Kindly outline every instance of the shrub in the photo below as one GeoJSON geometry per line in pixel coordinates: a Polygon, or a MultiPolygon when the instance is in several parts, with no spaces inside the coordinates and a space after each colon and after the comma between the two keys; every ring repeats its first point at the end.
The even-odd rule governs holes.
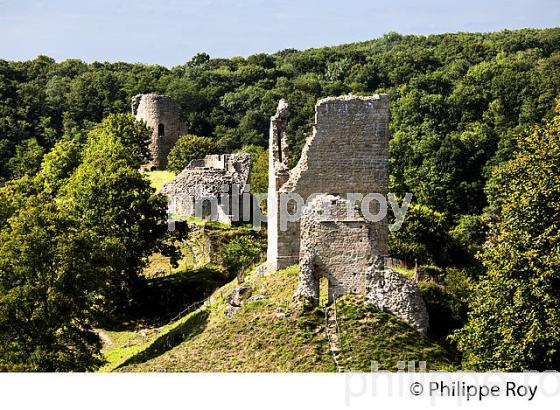
{"type": "Polygon", "coordinates": [[[253,238],[247,235],[243,235],[233,239],[223,246],[219,254],[220,264],[231,274],[237,274],[239,278],[243,274],[243,270],[257,260],[262,251],[262,245],[253,238]]]}
{"type": "Polygon", "coordinates": [[[168,169],[175,173],[179,173],[194,159],[200,159],[215,151],[215,144],[211,138],[192,135],[188,135],[180,137],[168,156],[168,169]]]}

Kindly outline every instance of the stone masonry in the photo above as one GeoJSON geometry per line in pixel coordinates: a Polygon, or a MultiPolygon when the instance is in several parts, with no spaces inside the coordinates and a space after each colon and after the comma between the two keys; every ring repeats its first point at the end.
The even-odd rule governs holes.
{"type": "Polygon", "coordinates": [[[153,94],[140,94],[132,97],[132,112],[136,119],[143,120],[152,132],[150,143],[150,149],[152,156],[152,161],[146,166],[150,169],[165,169],[167,165],[167,156],[181,135],[187,135],[187,126],[181,119],[181,109],[169,96],[153,94]]]}
{"type": "MultiPolygon", "coordinates": [[[[268,246],[267,265],[269,269],[276,270],[298,263],[300,251],[300,225],[298,221],[288,223],[288,229],[283,231],[280,226],[279,211],[279,193],[298,193],[306,200],[312,194],[320,193],[338,195],[344,198],[350,193],[378,193],[386,196],[388,189],[388,144],[389,100],[387,95],[381,94],[367,97],[357,96],[330,97],[319,100],[316,106],[315,124],[312,133],[307,139],[298,163],[292,170],[288,170],[287,161],[288,152],[286,131],[288,114],[288,106],[284,101],[280,101],[276,115],[271,118],[269,150],[268,234],[268,246]]],[[[385,220],[372,225],[372,236],[376,253],[384,256],[387,252],[387,224],[385,220]]],[[[294,205],[291,201],[288,205],[288,211],[294,205]]]]}
{"type": "Polygon", "coordinates": [[[300,269],[300,280],[298,295],[302,296],[309,300],[313,305],[317,305],[319,300],[319,280],[322,276],[328,279],[328,301],[331,302],[340,296],[349,293],[366,295],[367,291],[367,286],[371,279],[372,272],[369,268],[373,263],[377,251],[374,246],[375,242],[374,229],[351,203],[339,196],[327,195],[321,195],[316,197],[305,207],[302,215],[300,228],[301,234],[299,263],[300,269]]]}
{"type": "Polygon", "coordinates": [[[314,130],[307,139],[298,163],[291,171],[288,166],[287,126],[288,106],[282,99],[275,114],[271,119],[269,150],[268,238],[267,270],[275,270],[299,263],[300,281],[296,295],[315,305],[319,304],[320,278],[326,278],[328,282],[328,301],[332,302],[344,294],[357,294],[367,296],[368,302],[404,320],[421,333],[425,334],[428,326],[427,310],[420,291],[415,282],[389,269],[384,269],[384,259],[388,251],[387,243],[388,229],[387,218],[377,221],[365,219],[363,212],[378,213],[379,201],[367,201],[368,208],[362,210],[362,203],[358,196],[371,198],[371,193],[388,197],[388,142],[389,102],[387,94],[369,97],[347,96],[326,98],[317,102],[314,130]],[[282,211],[294,216],[298,206],[302,206],[301,217],[282,222],[282,211]],[[297,194],[306,202],[297,204],[285,198],[297,194]]]}
{"type": "Polygon", "coordinates": [[[236,154],[208,155],[204,158],[192,160],[189,164],[175,179],[164,186],[160,192],[168,197],[174,213],[188,216],[209,217],[227,224],[237,220],[249,221],[250,217],[245,218],[243,214],[244,208],[244,199],[251,205],[251,198],[248,192],[250,183],[251,163],[250,154],[240,153],[236,154]]]}
{"type": "Polygon", "coordinates": [[[391,313],[397,317],[407,322],[412,327],[422,334],[426,334],[429,324],[429,318],[426,305],[421,292],[416,282],[390,269],[379,269],[373,268],[374,270],[368,285],[368,301],[376,306],[380,309],[391,313]]]}
{"type": "Polygon", "coordinates": [[[405,321],[422,334],[426,334],[428,326],[428,318],[427,309],[420,290],[415,282],[392,270],[383,268],[383,259],[376,248],[375,228],[372,223],[366,220],[357,206],[339,196],[327,195],[319,195],[312,199],[304,208],[300,226],[301,235],[299,264],[300,272],[300,279],[296,296],[304,298],[313,305],[318,305],[320,292],[320,278],[326,278],[328,282],[328,303],[345,294],[367,295],[367,300],[378,308],[389,312],[405,321]]]}

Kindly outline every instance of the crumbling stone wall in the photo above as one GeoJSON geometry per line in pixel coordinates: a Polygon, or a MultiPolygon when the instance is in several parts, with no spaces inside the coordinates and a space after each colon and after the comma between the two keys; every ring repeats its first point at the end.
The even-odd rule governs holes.
{"type": "MultiPolygon", "coordinates": [[[[388,144],[389,100],[386,94],[365,97],[359,96],[331,97],[319,100],[316,106],[315,124],[312,133],[307,140],[298,163],[294,169],[288,171],[287,162],[287,143],[286,132],[288,108],[284,101],[280,101],[276,115],[272,117],[269,144],[268,243],[267,265],[273,270],[279,269],[298,263],[300,251],[300,225],[298,221],[288,223],[288,229],[284,231],[280,230],[279,207],[279,192],[294,192],[306,199],[312,194],[319,193],[340,195],[344,199],[348,193],[379,193],[386,196],[388,188],[388,144]]],[[[381,254],[387,254],[387,224],[385,220],[372,225],[376,251],[381,254]]],[[[288,210],[291,211],[294,204],[290,202],[288,210]]]]}
{"type": "Polygon", "coordinates": [[[387,311],[407,322],[414,328],[422,334],[426,334],[429,324],[429,318],[426,305],[421,292],[417,284],[410,279],[390,269],[375,269],[368,286],[368,300],[380,309],[387,311]]]}
{"type": "Polygon", "coordinates": [[[318,305],[320,293],[319,285],[321,277],[328,279],[328,303],[332,302],[344,294],[352,294],[367,295],[367,300],[378,308],[389,312],[405,321],[422,334],[426,334],[428,327],[428,315],[426,306],[420,290],[416,283],[403,275],[383,267],[383,259],[376,248],[375,228],[372,223],[367,221],[355,205],[339,196],[327,195],[319,195],[307,204],[302,215],[300,227],[301,236],[299,261],[300,279],[296,296],[304,298],[313,305],[318,305]]]}
{"type": "Polygon", "coordinates": [[[152,156],[152,161],[146,166],[150,169],[166,169],[168,155],[180,136],[187,134],[187,128],[185,123],[181,119],[181,109],[169,96],[153,94],[140,94],[132,97],[132,113],[137,119],[145,121],[147,126],[152,130],[150,142],[150,149],[152,156]]]}
{"type": "Polygon", "coordinates": [[[232,212],[235,208],[239,209],[240,220],[245,220],[243,216],[244,200],[250,200],[250,196],[242,193],[249,190],[251,167],[251,161],[250,154],[240,153],[236,154],[209,155],[202,159],[195,159],[172,181],[164,186],[160,192],[168,197],[175,213],[188,216],[195,216],[197,210],[195,205],[197,200],[203,215],[198,216],[211,216],[210,200],[216,201],[217,220],[227,224],[235,220],[232,212]],[[238,201],[234,208],[234,201],[238,201]]]}
{"type": "MultiPolygon", "coordinates": [[[[386,218],[376,222],[366,219],[362,212],[362,203],[348,194],[380,194],[387,199],[388,187],[388,142],[389,102],[386,94],[368,97],[348,96],[324,98],[317,103],[314,131],[307,139],[300,159],[295,168],[289,171],[287,159],[287,128],[288,106],[283,100],[279,103],[276,115],[271,118],[269,154],[268,241],[267,270],[276,270],[299,262],[300,280],[296,295],[315,305],[319,304],[320,278],[327,278],[329,303],[345,293],[367,295],[368,301],[406,321],[421,333],[425,334],[428,326],[427,310],[419,288],[413,281],[389,269],[384,269],[384,258],[387,254],[388,223],[386,218]],[[306,201],[300,219],[287,222],[287,230],[282,230],[282,194],[297,194],[306,201]]],[[[376,214],[379,206],[378,201],[370,201],[369,213],[376,214]]],[[[285,211],[294,214],[295,202],[290,202],[285,211]]]]}
{"type": "Polygon", "coordinates": [[[290,254],[292,250],[287,240],[279,241],[280,234],[279,229],[278,209],[279,205],[279,191],[283,184],[288,180],[289,174],[288,160],[289,158],[287,129],[288,113],[288,105],[283,99],[279,102],[276,114],[271,119],[269,142],[269,176],[268,180],[267,221],[267,256],[266,271],[274,270],[289,266],[290,264],[297,263],[290,258],[291,263],[288,262],[278,263],[278,259],[290,254]],[[281,245],[282,249],[278,249],[281,245]]]}
{"type": "Polygon", "coordinates": [[[349,293],[366,295],[372,272],[370,268],[378,252],[375,248],[375,229],[350,202],[338,196],[328,195],[321,195],[314,198],[305,208],[302,215],[300,228],[301,234],[299,265],[300,269],[300,280],[298,295],[307,298],[312,304],[317,305],[319,300],[319,280],[322,276],[328,279],[328,301],[331,302],[340,296],[349,293]]]}

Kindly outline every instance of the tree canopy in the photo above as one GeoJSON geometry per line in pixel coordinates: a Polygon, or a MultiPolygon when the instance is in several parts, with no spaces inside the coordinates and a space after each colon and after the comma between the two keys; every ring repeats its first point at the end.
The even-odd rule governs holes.
{"type": "Polygon", "coordinates": [[[479,215],[487,204],[484,188],[494,166],[509,158],[517,142],[510,136],[552,113],[553,101],[560,92],[560,28],[529,29],[491,33],[464,33],[421,36],[390,33],[371,41],[301,51],[290,49],[271,54],[258,54],[244,58],[212,58],[203,52],[184,64],[169,69],[155,65],[95,62],[90,65],[76,59],[59,62],[44,56],[25,62],[0,61],[0,178],[6,180],[36,171],[39,158],[65,136],[83,139],[90,128],[112,113],[129,112],[131,96],[140,93],[155,92],[169,95],[180,104],[192,134],[211,137],[219,152],[232,152],[246,145],[267,146],[269,117],[274,114],[279,98],[285,98],[291,107],[288,128],[291,147],[290,162],[294,164],[313,122],[314,106],[318,98],[348,93],[367,94],[386,91],[391,97],[391,190],[399,195],[412,191],[416,202],[427,206],[455,223],[464,215],[479,215]]]}
{"type": "Polygon", "coordinates": [[[208,137],[202,137],[194,135],[188,135],[180,137],[180,138],[170,152],[168,158],[168,169],[178,174],[194,159],[200,159],[213,152],[216,151],[215,141],[208,137]]]}
{"type": "Polygon", "coordinates": [[[464,355],[465,368],[482,371],[560,370],[560,105],[559,101],[554,119],[516,138],[517,148],[512,158],[495,169],[491,186],[490,231],[483,255],[483,262],[487,271],[473,288],[468,324],[455,336],[464,355]]]}
{"type": "Polygon", "coordinates": [[[99,339],[92,326],[100,320],[122,314],[134,298],[140,271],[146,262],[147,256],[156,250],[175,258],[175,248],[167,243],[166,201],[156,194],[138,167],[146,158],[149,131],[142,123],[135,121],[129,113],[109,116],[90,131],[83,148],[76,139],[61,139],[44,158],[37,176],[27,175],[7,183],[0,191],[0,370],[23,371],[81,371],[96,369],[101,363],[99,339]]]}

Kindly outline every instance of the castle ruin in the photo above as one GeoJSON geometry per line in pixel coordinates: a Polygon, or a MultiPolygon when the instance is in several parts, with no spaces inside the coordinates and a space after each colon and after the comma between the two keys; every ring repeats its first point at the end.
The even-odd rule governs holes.
{"type": "MultiPolygon", "coordinates": [[[[268,228],[268,244],[267,265],[274,270],[281,269],[298,263],[300,252],[300,221],[290,221],[286,230],[281,229],[279,215],[280,193],[296,193],[306,200],[313,194],[322,193],[336,195],[346,198],[348,193],[358,193],[365,196],[369,193],[377,193],[386,196],[388,191],[388,146],[389,100],[386,94],[365,97],[357,96],[330,97],[319,100],[316,106],[315,124],[312,133],[307,139],[298,163],[291,171],[288,167],[288,150],[286,129],[288,117],[288,106],[284,101],[280,101],[276,115],[271,118],[269,151],[268,228]]],[[[385,219],[372,225],[375,254],[387,255],[387,223],[385,219]]],[[[293,203],[288,203],[288,212],[292,211],[293,203]]]]}
{"type": "Polygon", "coordinates": [[[192,160],[184,170],[172,181],[166,184],[160,192],[168,197],[174,213],[187,216],[195,216],[219,221],[223,223],[230,224],[235,221],[249,221],[251,216],[251,197],[249,193],[251,166],[250,154],[244,153],[208,155],[204,158],[192,160]]]}
{"type": "Polygon", "coordinates": [[[317,196],[304,208],[300,226],[301,235],[299,264],[300,268],[300,281],[298,294],[311,301],[315,306],[319,302],[319,279],[323,277],[328,279],[328,303],[345,294],[366,294],[373,272],[372,267],[376,261],[375,237],[371,237],[375,232],[371,227],[358,208],[352,206],[349,201],[340,197],[326,194],[317,196]]]}
{"type": "Polygon", "coordinates": [[[326,278],[328,282],[328,303],[345,294],[366,295],[368,302],[406,321],[423,335],[428,329],[428,314],[421,292],[415,282],[390,269],[385,269],[384,260],[388,252],[387,240],[388,230],[387,217],[377,220],[363,217],[366,209],[371,216],[377,214],[381,202],[367,200],[372,194],[387,198],[388,184],[389,99],[386,94],[365,97],[355,96],[330,97],[320,100],[316,105],[315,123],[312,134],[307,138],[298,164],[290,170],[288,166],[287,124],[289,107],[282,99],[271,121],[269,148],[268,244],[266,270],[273,271],[299,263],[300,279],[296,294],[315,306],[319,304],[320,278],[326,278]],[[304,201],[300,218],[291,218],[296,212],[298,205],[291,194],[295,194],[304,201]]]}
{"type": "Polygon", "coordinates": [[[147,169],[165,169],[167,165],[167,158],[171,150],[178,140],[180,136],[187,134],[187,126],[181,119],[181,109],[169,96],[153,94],[140,94],[132,97],[132,112],[136,119],[143,120],[152,132],[149,148],[153,159],[147,165],[147,169]]]}

